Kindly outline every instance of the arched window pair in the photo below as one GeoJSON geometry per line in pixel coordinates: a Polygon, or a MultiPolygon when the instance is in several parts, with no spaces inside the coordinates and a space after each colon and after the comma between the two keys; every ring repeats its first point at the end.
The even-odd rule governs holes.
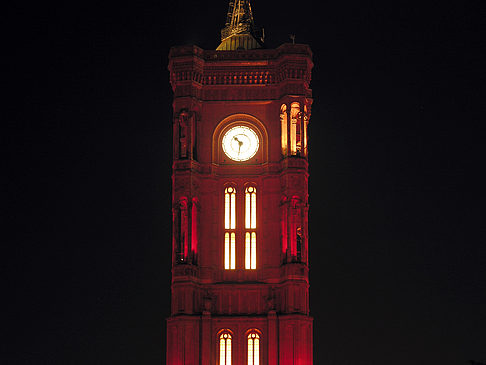
{"type": "MultiPolygon", "coordinates": [[[[219,337],[219,365],[232,365],[232,337],[230,331],[223,331],[219,337]]],[[[247,336],[247,365],[260,365],[260,338],[259,334],[255,331],[251,331],[247,336]]]]}
{"type": "MultiPolygon", "coordinates": [[[[224,268],[228,270],[234,270],[236,267],[236,244],[238,232],[237,227],[237,192],[234,186],[225,187],[224,196],[224,268]]],[[[245,269],[256,269],[256,259],[257,229],[256,218],[257,220],[256,195],[256,186],[247,186],[245,190],[244,201],[244,222],[245,262],[245,269]]]]}
{"type": "Polygon", "coordinates": [[[286,156],[290,155],[307,156],[307,135],[308,117],[307,108],[304,104],[304,110],[302,111],[299,102],[292,102],[289,111],[286,104],[282,104],[280,111],[281,131],[281,141],[282,155],[286,156]]]}

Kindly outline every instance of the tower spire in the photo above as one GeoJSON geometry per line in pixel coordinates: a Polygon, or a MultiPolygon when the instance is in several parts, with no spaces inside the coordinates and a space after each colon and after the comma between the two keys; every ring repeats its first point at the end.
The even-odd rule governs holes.
{"type": "Polygon", "coordinates": [[[261,48],[263,44],[263,30],[255,26],[254,20],[249,0],[230,0],[227,15],[225,26],[221,31],[221,43],[217,48],[217,50],[227,50],[250,49],[261,48]]]}

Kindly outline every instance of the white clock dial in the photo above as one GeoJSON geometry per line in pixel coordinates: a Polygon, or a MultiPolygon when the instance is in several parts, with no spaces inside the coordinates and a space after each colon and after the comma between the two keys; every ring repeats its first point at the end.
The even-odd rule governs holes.
{"type": "Polygon", "coordinates": [[[253,157],[259,149],[259,139],[254,130],[246,126],[240,126],[236,126],[230,129],[224,134],[222,142],[222,147],[225,154],[231,159],[235,161],[246,161],[253,157]]]}

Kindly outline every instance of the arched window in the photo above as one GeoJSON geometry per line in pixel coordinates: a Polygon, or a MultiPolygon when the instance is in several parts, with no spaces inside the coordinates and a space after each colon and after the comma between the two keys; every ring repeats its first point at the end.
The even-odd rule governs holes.
{"type": "Polygon", "coordinates": [[[291,104],[291,124],[290,129],[291,151],[292,155],[300,154],[301,150],[301,118],[300,107],[299,103],[295,102],[291,104]]]}
{"type": "Polygon", "coordinates": [[[225,227],[224,240],[224,269],[235,269],[235,263],[236,259],[235,250],[236,242],[235,244],[236,226],[236,189],[232,186],[225,188],[224,201],[225,199],[225,209],[224,223],[225,227]]]}
{"type": "Polygon", "coordinates": [[[250,332],[247,339],[248,341],[248,365],[259,365],[260,363],[260,336],[255,332],[250,332]]]}
{"type": "Polygon", "coordinates": [[[288,141],[287,142],[288,139],[287,134],[288,136],[287,108],[285,104],[282,104],[280,111],[281,133],[281,145],[283,157],[287,155],[288,141]]]}
{"type": "Polygon", "coordinates": [[[231,365],[232,363],[232,339],[231,334],[227,332],[224,332],[220,335],[219,340],[219,354],[220,352],[219,361],[219,365],[231,365]]]}
{"type": "Polygon", "coordinates": [[[248,186],[245,191],[245,269],[256,269],[256,210],[256,187],[252,186],[248,186]]]}

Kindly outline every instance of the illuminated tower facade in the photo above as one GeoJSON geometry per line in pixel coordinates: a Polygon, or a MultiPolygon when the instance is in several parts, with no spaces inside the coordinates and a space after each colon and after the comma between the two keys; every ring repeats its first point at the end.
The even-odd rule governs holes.
{"type": "Polygon", "coordinates": [[[174,94],[173,109],[173,142],[172,208],[173,214],[171,315],[167,322],[167,365],[312,365],[312,318],[309,314],[308,247],[308,127],[312,101],[310,85],[312,64],[311,48],[302,44],[285,44],[275,49],[263,49],[263,33],[255,26],[249,1],[230,1],[226,25],[221,32],[222,40],[217,50],[204,50],[195,46],[172,47],[169,56],[170,80],[174,94]]]}

